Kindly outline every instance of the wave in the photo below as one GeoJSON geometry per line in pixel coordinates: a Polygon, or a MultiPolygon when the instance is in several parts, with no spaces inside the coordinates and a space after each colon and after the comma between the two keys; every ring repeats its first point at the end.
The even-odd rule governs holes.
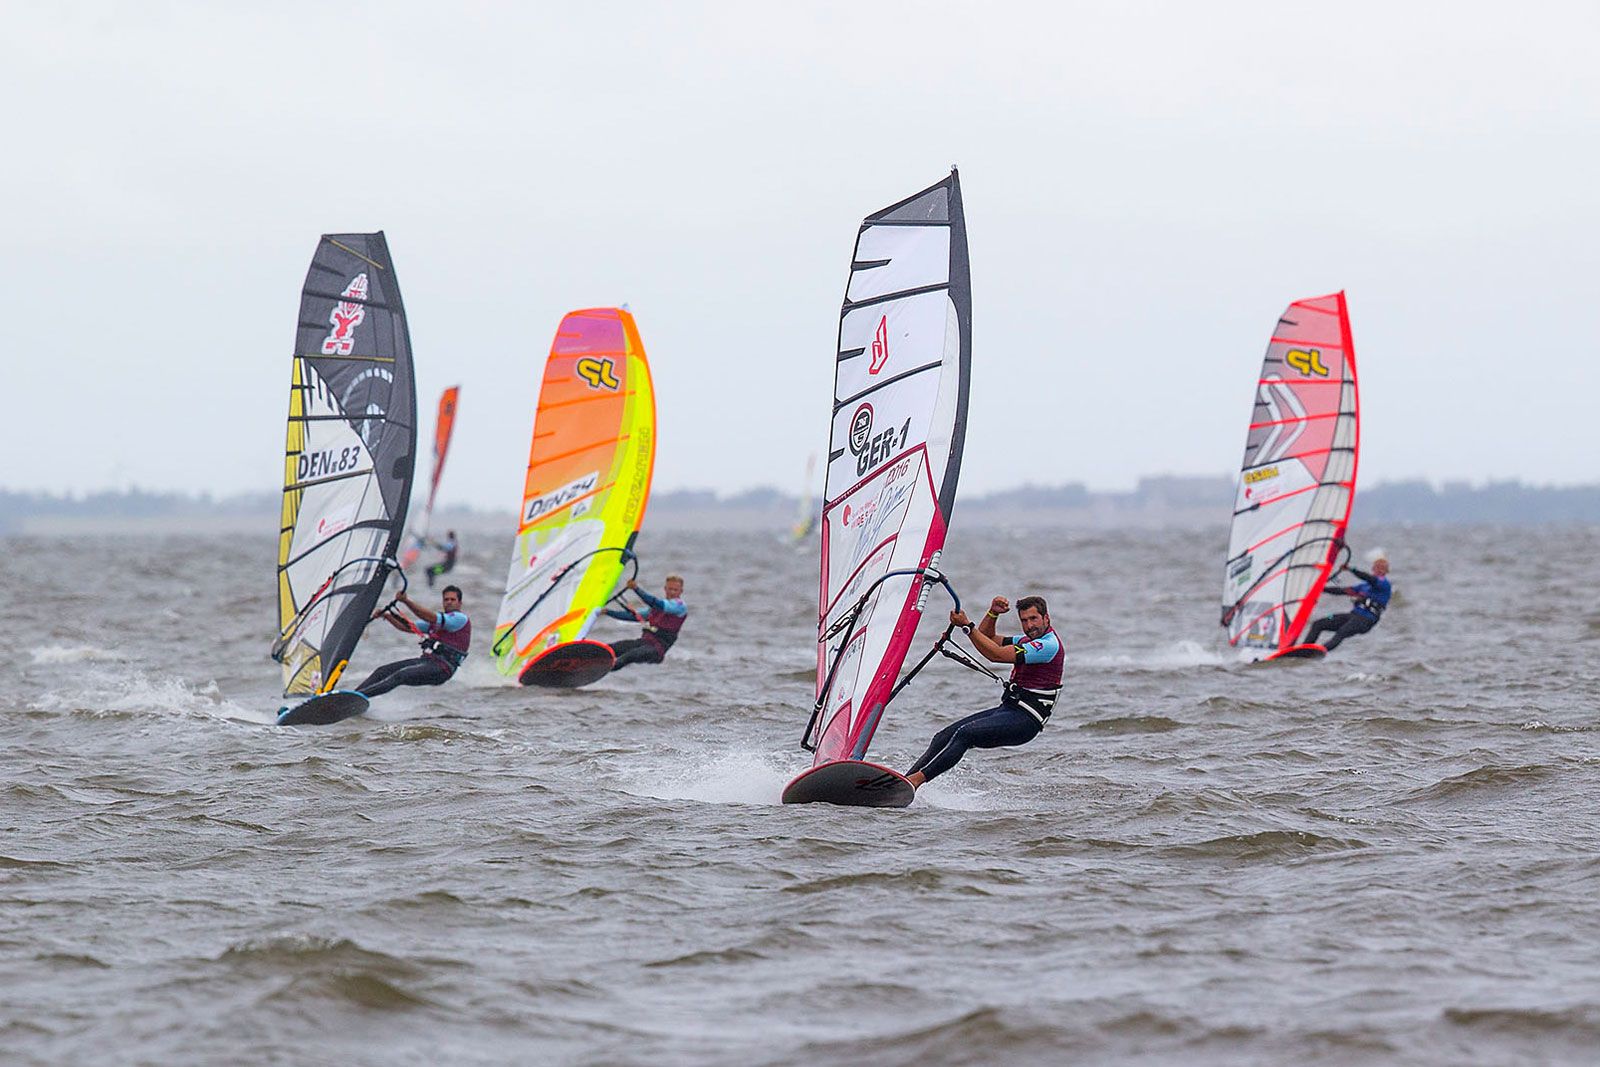
{"type": "Polygon", "coordinates": [[[34,665],[49,665],[85,662],[116,662],[123,658],[116,653],[106,649],[89,646],[42,646],[29,649],[34,665]]]}
{"type": "Polygon", "coordinates": [[[1071,657],[1071,662],[1087,667],[1127,669],[1142,671],[1166,671],[1200,667],[1226,667],[1236,665],[1236,658],[1205,647],[1195,641],[1181,640],[1170,645],[1161,646],[1148,652],[1129,652],[1071,657]]]}
{"type": "Polygon", "coordinates": [[[193,715],[261,723],[275,722],[275,711],[247,707],[225,699],[214,680],[195,687],[181,678],[136,672],[129,677],[88,683],[79,688],[46,692],[26,705],[30,710],[60,713],[113,717],[145,715],[193,715]]]}
{"type": "Polygon", "coordinates": [[[1307,831],[1271,830],[1250,834],[1225,836],[1196,843],[1166,847],[1160,850],[1169,855],[1199,858],[1230,859],[1246,861],[1259,861],[1297,858],[1314,851],[1339,851],[1369,847],[1366,842],[1352,838],[1346,839],[1325,837],[1307,831]]]}
{"type": "Polygon", "coordinates": [[[1411,793],[1405,800],[1427,800],[1490,797],[1509,791],[1517,790],[1549,780],[1558,773],[1558,768],[1550,765],[1532,764],[1516,766],[1487,765],[1462,774],[1446,778],[1411,793]]]}
{"type": "Polygon", "coordinates": [[[1078,729],[1083,730],[1119,734],[1162,733],[1181,728],[1184,723],[1161,716],[1126,715],[1091,721],[1079,725],[1078,729]]]}
{"type": "Polygon", "coordinates": [[[616,765],[616,773],[622,779],[621,790],[632,795],[663,800],[683,800],[713,804],[780,804],[783,787],[805,767],[787,759],[781,766],[772,756],[758,752],[732,750],[708,757],[699,753],[676,752],[645,760],[636,759],[616,765]]]}
{"type": "Polygon", "coordinates": [[[1530,1008],[1515,1008],[1447,1009],[1441,1014],[1444,1020],[1455,1025],[1510,1036],[1530,1037],[1552,1035],[1584,1038],[1592,1042],[1600,1042],[1600,1005],[1581,1004],[1558,1010],[1545,1010],[1530,1008]]]}

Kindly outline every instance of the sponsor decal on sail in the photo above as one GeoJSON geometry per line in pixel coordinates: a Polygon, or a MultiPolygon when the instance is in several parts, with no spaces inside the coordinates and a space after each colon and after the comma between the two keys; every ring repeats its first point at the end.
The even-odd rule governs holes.
{"type": "Polygon", "coordinates": [[[599,471],[594,471],[548,494],[529,500],[523,515],[523,523],[530,523],[551,514],[595,489],[599,481],[599,471]]]}
{"type": "Polygon", "coordinates": [[[364,321],[366,310],[364,302],[367,298],[369,282],[367,273],[359,274],[349,283],[341,294],[345,299],[336,304],[330,314],[329,319],[332,329],[322,345],[322,353],[326,355],[349,355],[353,352],[355,328],[364,321]]]}

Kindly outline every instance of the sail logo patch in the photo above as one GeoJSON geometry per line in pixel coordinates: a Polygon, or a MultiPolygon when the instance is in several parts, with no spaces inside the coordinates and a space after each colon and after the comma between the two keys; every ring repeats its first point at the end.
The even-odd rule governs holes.
{"type": "Polygon", "coordinates": [[[869,366],[869,374],[874,376],[878,374],[886,363],[889,357],[887,321],[886,315],[880,319],[871,348],[871,358],[869,366]]]}
{"type": "Polygon", "coordinates": [[[852,416],[849,435],[849,445],[851,453],[859,456],[866,448],[871,437],[873,424],[873,409],[870,403],[861,403],[852,416]]]}
{"type": "Polygon", "coordinates": [[[1308,377],[1313,376],[1325,378],[1329,376],[1329,370],[1322,362],[1320,349],[1307,349],[1291,348],[1285,355],[1285,362],[1303,375],[1308,377]]]}
{"type": "Polygon", "coordinates": [[[359,444],[339,449],[325,449],[317,452],[303,453],[297,459],[296,481],[301,482],[338,475],[354,471],[362,465],[363,451],[359,444]]]}
{"type": "Polygon", "coordinates": [[[598,484],[599,472],[597,471],[586,475],[552,492],[529,501],[525,508],[522,519],[525,524],[555,513],[595,489],[598,484]]]}
{"type": "Polygon", "coordinates": [[[369,290],[369,282],[367,274],[363,272],[355,277],[341,293],[342,300],[335,305],[328,316],[332,329],[322,344],[322,353],[326,355],[349,355],[353,352],[355,328],[365,319],[365,303],[369,290]]]}
{"type": "Polygon", "coordinates": [[[1249,486],[1278,476],[1280,472],[1279,467],[1275,466],[1264,467],[1245,473],[1243,480],[1245,485],[1249,486]]]}
{"type": "Polygon", "coordinates": [[[597,359],[590,356],[577,360],[575,368],[578,375],[591,389],[614,391],[620,389],[620,382],[616,376],[614,361],[609,358],[597,359]]]}

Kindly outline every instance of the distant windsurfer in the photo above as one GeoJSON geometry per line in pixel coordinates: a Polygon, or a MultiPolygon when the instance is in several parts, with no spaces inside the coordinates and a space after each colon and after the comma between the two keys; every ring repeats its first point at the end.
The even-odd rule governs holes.
{"type": "Polygon", "coordinates": [[[426,573],[428,586],[432,587],[436,578],[451,571],[455,567],[458,550],[458,544],[455,531],[451,530],[443,542],[435,542],[434,547],[443,553],[443,557],[429,567],[426,573]]]}
{"type": "Polygon", "coordinates": [[[612,671],[637,663],[660,663],[675,642],[686,619],[688,610],[682,598],[685,581],[678,575],[669,575],[664,580],[663,597],[658,598],[638,588],[635,580],[629,580],[626,587],[637,595],[650,610],[644,617],[629,607],[606,610],[605,615],[615,619],[642,623],[644,628],[639,638],[614,642],[611,647],[616,656],[612,671]]]}
{"type": "Polygon", "coordinates": [[[381,617],[403,633],[422,635],[422,656],[382,665],[355,688],[370,699],[402,686],[436,686],[449,681],[467,656],[471,637],[471,621],[462,609],[462,594],[458,587],[451,585],[443,589],[441,610],[435,612],[405,594],[399,597],[397,604],[405,606],[416,618],[415,622],[408,620],[395,607],[374,615],[374,619],[381,617]]]}
{"type": "Polygon", "coordinates": [[[909,781],[917,788],[953,767],[969,749],[1021,746],[1036,737],[1048,719],[1063,683],[1064,647],[1051,625],[1046,600],[1035,595],[1019,598],[1017,608],[1023,635],[996,637],[996,620],[1011,609],[1006,597],[996,596],[982,621],[974,626],[964,612],[952,611],[949,622],[965,631],[977,651],[988,661],[1014,666],[1000,704],[952,723],[936,734],[927,750],[906,773],[909,781]]]}
{"type": "Polygon", "coordinates": [[[1327,615],[1316,620],[1308,634],[1307,641],[1313,644],[1321,644],[1329,653],[1347,638],[1366,633],[1376,626],[1388,604],[1392,594],[1391,584],[1388,579],[1389,561],[1380,556],[1372,564],[1371,573],[1352,567],[1346,568],[1361,581],[1350,587],[1327,585],[1323,591],[1327,594],[1349,596],[1355,600],[1352,611],[1327,615]],[[1319,635],[1325,631],[1333,631],[1333,636],[1325,641],[1319,641],[1319,635]]]}

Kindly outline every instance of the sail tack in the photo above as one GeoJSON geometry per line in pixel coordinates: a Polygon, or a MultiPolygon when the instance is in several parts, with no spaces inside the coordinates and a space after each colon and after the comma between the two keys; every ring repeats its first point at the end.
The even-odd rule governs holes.
{"type": "Polygon", "coordinates": [[[1256,383],[1256,396],[1237,488],[1222,595],[1222,621],[1231,643],[1247,661],[1268,658],[1295,645],[1308,623],[1322,589],[1336,567],[1354,497],[1359,450],[1359,406],[1354,350],[1344,293],[1291,303],[1274,330],[1256,383]]]}
{"type": "Polygon", "coordinates": [[[561,322],[545,366],[523,494],[521,516],[493,644],[497,668],[516,678],[536,656],[553,647],[582,638],[605,603],[614,595],[647,505],[655,451],[655,416],[653,390],[644,348],[631,313],[618,307],[570,312],[561,322]]]}
{"type": "Polygon", "coordinates": [[[815,764],[864,756],[919,622],[924,581],[919,575],[893,576],[873,589],[846,635],[828,636],[877,580],[894,571],[935,566],[953,508],[965,432],[971,345],[971,300],[966,231],[958,176],[954,170],[947,179],[865,218],[859,230],[840,320],[831,431],[821,528],[817,693],[820,708],[805,742],[815,749],[815,764]]]}
{"type": "Polygon", "coordinates": [[[325,235],[318,245],[302,291],[291,382],[278,560],[279,636],[272,651],[283,667],[284,695],[323,694],[334,687],[373,612],[393,564],[409,500],[415,449],[415,399],[411,347],[400,293],[384,235],[380,233],[325,235]]]}

